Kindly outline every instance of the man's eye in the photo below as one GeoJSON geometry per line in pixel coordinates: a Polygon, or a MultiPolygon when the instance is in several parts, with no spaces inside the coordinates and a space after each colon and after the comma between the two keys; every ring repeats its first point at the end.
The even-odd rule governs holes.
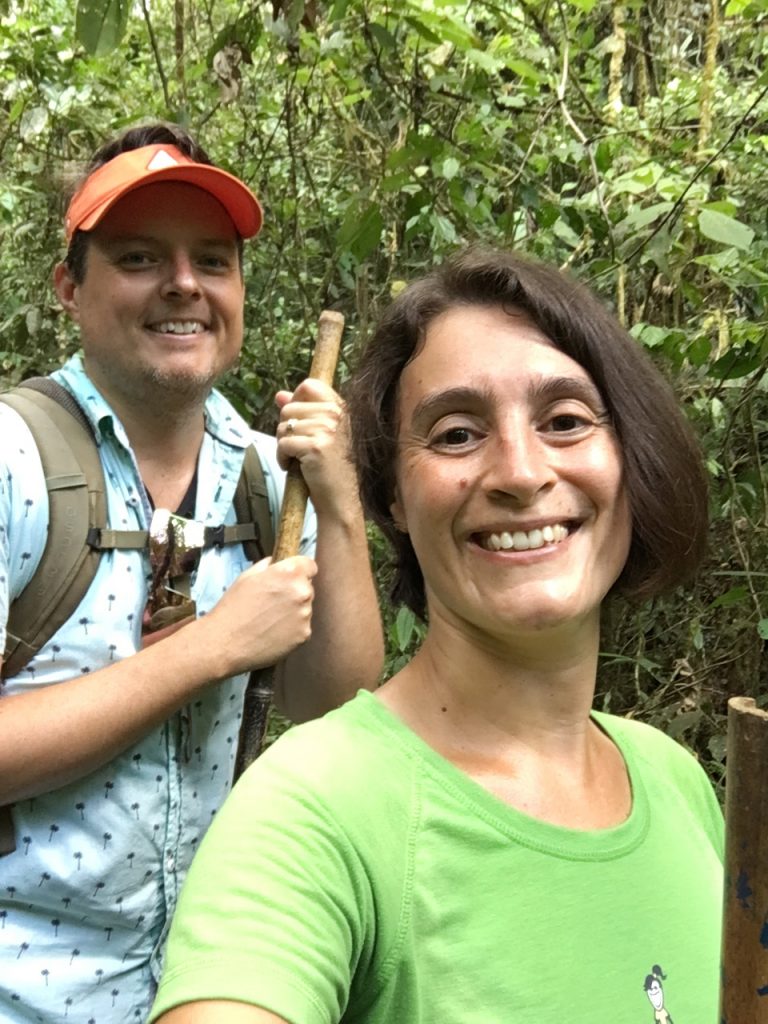
{"type": "Polygon", "coordinates": [[[148,265],[153,261],[148,254],[140,252],[128,252],[120,255],[118,261],[122,266],[133,267],[138,267],[148,265]]]}
{"type": "Polygon", "coordinates": [[[218,272],[226,271],[230,269],[232,265],[232,261],[229,257],[219,254],[207,254],[200,257],[198,262],[202,268],[209,271],[218,272]]]}

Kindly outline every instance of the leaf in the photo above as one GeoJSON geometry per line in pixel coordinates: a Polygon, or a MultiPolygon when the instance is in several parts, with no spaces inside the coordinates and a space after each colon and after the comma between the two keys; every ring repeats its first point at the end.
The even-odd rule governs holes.
{"type": "Polygon", "coordinates": [[[76,11],[75,29],[77,38],[92,56],[102,56],[114,50],[120,42],[126,29],[130,6],[128,0],[79,0],[76,11]]]}
{"type": "Polygon", "coordinates": [[[337,240],[340,245],[348,250],[358,261],[362,261],[378,244],[384,224],[381,212],[377,204],[370,202],[362,206],[356,202],[352,202],[349,206],[343,223],[338,233],[337,240]]]}
{"type": "Polygon", "coordinates": [[[538,84],[546,80],[546,76],[530,63],[523,59],[513,59],[506,61],[507,68],[523,78],[538,84]]]}
{"type": "Polygon", "coordinates": [[[411,175],[407,172],[401,172],[381,179],[380,185],[382,192],[397,192],[407,185],[411,182],[411,175]]]}
{"type": "Polygon", "coordinates": [[[20,120],[19,134],[24,141],[28,141],[33,138],[41,134],[48,124],[48,111],[43,107],[38,106],[26,109],[20,120]]]}
{"type": "Polygon", "coordinates": [[[505,62],[499,57],[487,51],[473,47],[466,49],[466,57],[471,63],[490,74],[496,74],[501,68],[505,66],[505,62]]]}
{"type": "Polygon", "coordinates": [[[750,5],[751,0],[729,0],[724,11],[726,17],[731,17],[742,14],[750,5]]]}
{"type": "Polygon", "coordinates": [[[249,13],[226,25],[218,32],[212,44],[208,49],[206,57],[207,65],[212,66],[215,55],[229,44],[238,43],[247,54],[249,58],[253,49],[257,43],[262,31],[262,24],[261,19],[249,13]]]}
{"type": "Polygon", "coordinates": [[[416,33],[428,42],[434,45],[438,45],[442,42],[439,36],[438,36],[418,19],[411,16],[405,16],[403,20],[413,28],[416,33]]]}
{"type": "Polygon", "coordinates": [[[701,234],[713,241],[742,250],[748,250],[752,245],[754,238],[754,231],[749,227],[736,219],[714,210],[706,209],[700,212],[698,219],[698,225],[701,234]]]}
{"type": "Polygon", "coordinates": [[[334,22],[343,18],[346,13],[350,0],[335,0],[332,8],[329,14],[329,21],[334,22]]]}
{"type": "Polygon", "coordinates": [[[382,49],[395,49],[396,43],[392,34],[383,26],[376,23],[369,24],[370,33],[382,49]]]}
{"type": "Polygon", "coordinates": [[[732,588],[719,596],[711,603],[710,608],[723,607],[729,607],[746,599],[748,595],[747,587],[742,586],[738,586],[732,588]]]}
{"type": "Polygon", "coordinates": [[[33,337],[38,334],[42,323],[42,314],[39,308],[33,307],[27,311],[25,319],[27,330],[30,337],[33,337]]]}
{"type": "Polygon", "coordinates": [[[690,711],[683,712],[671,719],[666,728],[667,735],[675,739],[679,738],[682,734],[691,729],[695,729],[701,720],[702,716],[702,711],[698,708],[690,711]]]}
{"type": "Polygon", "coordinates": [[[710,738],[708,745],[708,749],[715,760],[720,763],[723,763],[726,753],[726,736],[717,734],[710,738]]]}
{"type": "Polygon", "coordinates": [[[768,619],[763,619],[758,623],[757,630],[758,634],[763,640],[768,640],[768,619]]]}
{"type": "Polygon", "coordinates": [[[446,217],[434,211],[430,218],[433,229],[432,238],[433,244],[445,242],[452,244],[457,241],[457,233],[454,224],[446,217]]]}
{"type": "Polygon", "coordinates": [[[553,227],[554,234],[564,242],[572,247],[576,247],[580,243],[580,238],[566,222],[560,217],[555,223],[553,227]]]}
{"type": "Polygon", "coordinates": [[[459,161],[454,157],[447,157],[443,163],[442,168],[442,177],[447,180],[452,180],[458,174],[460,167],[459,161]]]}
{"type": "Polygon", "coordinates": [[[394,626],[395,640],[399,651],[404,652],[406,651],[413,635],[416,621],[415,616],[412,610],[404,606],[399,609],[394,626]]]}
{"type": "Polygon", "coordinates": [[[741,349],[732,349],[713,363],[710,369],[710,374],[714,379],[731,380],[746,376],[761,368],[764,362],[764,356],[759,345],[749,345],[741,349]]]}
{"type": "Polygon", "coordinates": [[[673,203],[666,201],[646,207],[636,206],[631,208],[623,223],[626,228],[631,228],[635,230],[643,228],[671,210],[673,203]]]}

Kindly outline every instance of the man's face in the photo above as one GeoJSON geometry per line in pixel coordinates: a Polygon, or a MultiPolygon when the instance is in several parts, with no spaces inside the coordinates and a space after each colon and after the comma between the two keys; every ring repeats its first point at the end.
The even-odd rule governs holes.
{"type": "Polygon", "coordinates": [[[236,361],[242,344],[244,288],[239,260],[237,233],[225,209],[208,193],[187,183],[165,182],[141,187],[123,197],[93,230],[89,239],[84,280],[78,285],[63,265],[56,269],[56,287],[63,306],[79,326],[87,371],[102,392],[120,405],[146,403],[150,397],[197,400],[207,394],[216,378],[236,361]]]}

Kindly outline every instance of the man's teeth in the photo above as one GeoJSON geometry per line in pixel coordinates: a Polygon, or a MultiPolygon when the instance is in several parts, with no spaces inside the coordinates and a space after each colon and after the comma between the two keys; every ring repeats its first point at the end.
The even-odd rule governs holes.
{"type": "Polygon", "coordinates": [[[160,333],[183,334],[191,334],[202,333],[204,329],[203,324],[197,321],[169,321],[152,324],[152,330],[160,333]]]}
{"type": "Polygon", "coordinates": [[[567,537],[569,532],[566,526],[559,524],[525,532],[521,531],[494,533],[482,536],[481,545],[490,551],[509,550],[521,551],[537,549],[547,544],[556,544],[562,542],[567,537]]]}

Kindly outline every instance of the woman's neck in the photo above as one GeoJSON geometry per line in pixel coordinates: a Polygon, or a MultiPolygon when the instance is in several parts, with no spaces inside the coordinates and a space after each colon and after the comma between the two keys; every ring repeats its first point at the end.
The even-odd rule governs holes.
{"type": "Polygon", "coordinates": [[[432,622],[425,642],[410,664],[379,691],[381,701],[435,750],[499,798],[536,818],[576,828],[608,827],[626,818],[631,801],[624,762],[613,744],[590,720],[597,665],[599,622],[595,620],[527,636],[479,639],[471,631],[445,622],[432,622]]]}
{"type": "Polygon", "coordinates": [[[567,735],[584,729],[588,718],[595,688],[599,638],[599,617],[597,613],[586,620],[571,622],[546,630],[494,635],[474,629],[471,624],[433,615],[426,639],[411,663],[391,682],[408,689],[408,702],[428,714],[428,708],[442,720],[452,707],[459,709],[463,730],[475,724],[480,734],[484,733],[484,723],[490,723],[494,732],[518,734],[563,732],[567,735]]]}

